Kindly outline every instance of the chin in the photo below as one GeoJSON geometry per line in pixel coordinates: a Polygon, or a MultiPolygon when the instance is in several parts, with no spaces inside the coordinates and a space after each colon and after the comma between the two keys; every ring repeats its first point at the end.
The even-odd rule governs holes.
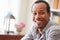
{"type": "Polygon", "coordinates": [[[42,27],[42,25],[38,25],[38,27],[42,27]]]}
{"type": "Polygon", "coordinates": [[[46,26],[42,25],[38,25],[37,23],[37,28],[44,28],[46,26]]]}
{"type": "Polygon", "coordinates": [[[44,27],[41,25],[37,25],[38,28],[44,27]]]}

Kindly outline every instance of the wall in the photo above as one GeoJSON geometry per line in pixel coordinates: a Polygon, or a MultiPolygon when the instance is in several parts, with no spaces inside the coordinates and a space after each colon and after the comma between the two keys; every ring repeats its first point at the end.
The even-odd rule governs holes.
{"type": "Polygon", "coordinates": [[[32,27],[33,21],[32,23],[32,18],[31,7],[33,3],[35,0],[24,0],[26,1],[22,0],[20,2],[20,8],[19,13],[19,17],[18,21],[22,21],[26,23],[26,26],[22,32],[22,34],[26,34],[26,32],[32,27]]]}

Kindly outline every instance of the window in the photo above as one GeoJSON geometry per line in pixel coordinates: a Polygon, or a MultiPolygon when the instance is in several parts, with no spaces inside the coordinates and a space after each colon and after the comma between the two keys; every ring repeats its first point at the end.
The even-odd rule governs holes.
{"type": "MultiPolygon", "coordinates": [[[[18,16],[19,4],[19,0],[0,0],[0,33],[4,33],[5,29],[6,29],[8,28],[4,26],[5,15],[6,16],[10,11],[14,16],[16,19],[18,16]]],[[[13,24],[14,24],[12,20],[13,25],[12,23],[11,26],[10,30],[16,31],[15,30],[13,24]]],[[[16,21],[16,20],[15,19],[15,21],[16,21]]]]}

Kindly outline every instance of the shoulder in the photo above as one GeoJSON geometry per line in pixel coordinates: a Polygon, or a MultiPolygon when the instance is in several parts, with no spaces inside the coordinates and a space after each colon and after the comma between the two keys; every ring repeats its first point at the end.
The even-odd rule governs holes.
{"type": "Polygon", "coordinates": [[[51,21],[50,23],[50,27],[46,30],[49,32],[56,30],[60,30],[60,25],[56,23],[51,21]]]}
{"type": "Polygon", "coordinates": [[[50,31],[50,33],[57,30],[57,31],[60,30],[60,25],[56,24],[52,25],[51,26],[51,27],[47,29],[48,34],[50,31]]]}
{"type": "Polygon", "coordinates": [[[33,39],[33,35],[35,28],[34,26],[29,29],[29,30],[21,40],[32,40],[33,39]]]}
{"type": "Polygon", "coordinates": [[[56,23],[51,21],[49,25],[51,26],[46,30],[47,35],[48,34],[49,34],[53,32],[54,31],[58,32],[58,29],[60,32],[60,25],[56,23]]]}
{"type": "Polygon", "coordinates": [[[26,33],[26,35],[32,35],[33,36],[36,32],[37,28],[34,26],[32,26],[26,33]]]}
{"type": "Polygon", "coordinates": [[[55,23],[54,22],[52,26],[51,24],[51,27],[46,31],[47,35],[48,38],[53,39],[60,39],[60,25],[55,23]]]}

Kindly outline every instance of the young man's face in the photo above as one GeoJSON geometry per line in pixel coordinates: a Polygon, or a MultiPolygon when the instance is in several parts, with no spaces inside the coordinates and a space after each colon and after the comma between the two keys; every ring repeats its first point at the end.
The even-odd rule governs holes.
{"type": "Polygon", "coordinates": [[[47,24],[50,18],[50,12],[47,12],[46,5],[47,4],[40,2],[42,3],[37,3],[33,5],[32,11],[33,17],[33,21],[36,23],[38,28],[44,28],[47,24]]]}

